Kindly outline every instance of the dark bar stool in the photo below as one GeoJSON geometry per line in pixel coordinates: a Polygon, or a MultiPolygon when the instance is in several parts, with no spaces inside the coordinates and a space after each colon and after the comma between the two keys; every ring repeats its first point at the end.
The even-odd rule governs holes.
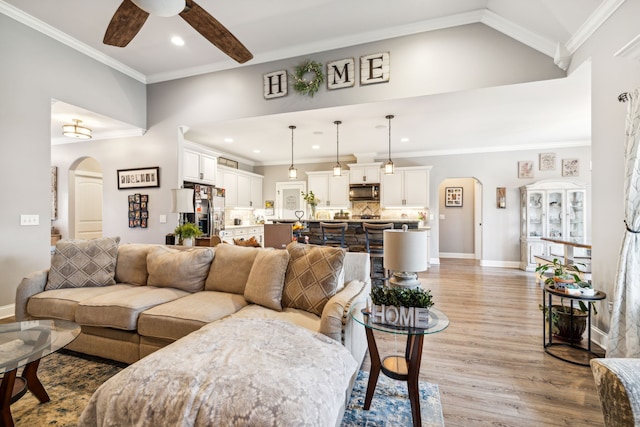
{"type": "Polygon", "coordinates": [[[345,243],[345,233],[348,228],[348,223],[328,223],[320,222],[320,226],[322,238],[323,245],[336,247],[347,248],[347,246],[345,243]]]}
{"type": "Polygon", "coordinates": [[[370,254],[371,268],[371,276],[372,282],[377,279],[381,279],[377,272],[382,272],[382,280],[388,277],[386,269],[384,269],[383,264],[384,253],[383,236],[384,230],[394,229],[393,223],[383,223],[385,224],[369,223],[364,222],[362,226],[365,233],[365,242],[366,252],[370,254]],[[379,263],[380,265],[380,270],[375,269],[379,263]]]}

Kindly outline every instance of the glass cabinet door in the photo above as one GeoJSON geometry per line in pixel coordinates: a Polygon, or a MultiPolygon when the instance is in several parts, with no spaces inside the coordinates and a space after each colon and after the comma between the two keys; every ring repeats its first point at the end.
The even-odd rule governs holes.
{"type": "Polygon", "coordinates": [[[549,190],[547,197],[547,237],[560,239],[565,237],[563,234],[565,217],[564,202],[564,191],[557,191],[549,190]]]}
{"type": "Polygon", "coordinates": [[[585,190],[567,190],[567,211],[569,240],[576,243],[584,243],[586,226],[585,209],[585,190]]]}
{"type": "Polygon", "coordinates": [[[528,214],[528,237],[543,237],[544,235],[543,223],[544,201],[544,192],[528,192],[527,210],[528,214]]]}

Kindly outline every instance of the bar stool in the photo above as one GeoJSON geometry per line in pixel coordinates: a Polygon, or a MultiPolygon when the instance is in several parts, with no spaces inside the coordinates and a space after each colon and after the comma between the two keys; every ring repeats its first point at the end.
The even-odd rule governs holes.
{"type": "Polygon", "coordinates": [[[348,228],[348,223],[330,223],[320,222],[320,226],[322,238],[322,243],[326,246],[331,246],[345,248],[349,248],[345,243],[345,233],[348,228]]]}
{"type": "MultiPolygon", "coordinates": [[[[383,234],[385,230],[393,229],[393,223],[386,223],[382,224],[372,223],[363,223],[362,226],[365,233],[365,244],[366,252],[370,254],[371,272],[371,278],[372,280],[381,278],[376,273],[376,259],[382,266],[382,261],[384,256],[383,234]]],[[[388,277],[386,269],[382,268],[382,277],[386,278],[388,277]]]]}

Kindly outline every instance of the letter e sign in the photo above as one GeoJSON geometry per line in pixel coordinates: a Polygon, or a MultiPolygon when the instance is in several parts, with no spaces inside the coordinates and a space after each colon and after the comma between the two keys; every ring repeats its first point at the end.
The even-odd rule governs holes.
{"type": "Polygon", "coordinates": [[[384,83],[389,81],[390,61],[389,52],[384,52],[360,57],[360,84],[362,85],[378,83],[384,83]]]}

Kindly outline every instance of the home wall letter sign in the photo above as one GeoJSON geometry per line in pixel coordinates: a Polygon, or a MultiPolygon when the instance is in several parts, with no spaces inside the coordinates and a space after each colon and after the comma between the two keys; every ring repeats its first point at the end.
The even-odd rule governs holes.
{"type": "Polygon", "coordinates": [[[288,76],[286,70],[282,70],[278,71],[272,72],[263,75],[263,88],[264,98],[269,99],[286,96],[288,92],[288,76]]]}
{"type": "Polygon", "coordinates": [[[331,90],[349,87],[353,87],[355,84],[355,62],[354,58],[348,58],[327,63],[327,88],[331,90]]]}
{"type": "Polygon", "coordinates": [[[360,84],[363,85],[378,83],[388,82],[389,80],[390,63],[389,52],[384,52],[360,57],[360,84]]]}

